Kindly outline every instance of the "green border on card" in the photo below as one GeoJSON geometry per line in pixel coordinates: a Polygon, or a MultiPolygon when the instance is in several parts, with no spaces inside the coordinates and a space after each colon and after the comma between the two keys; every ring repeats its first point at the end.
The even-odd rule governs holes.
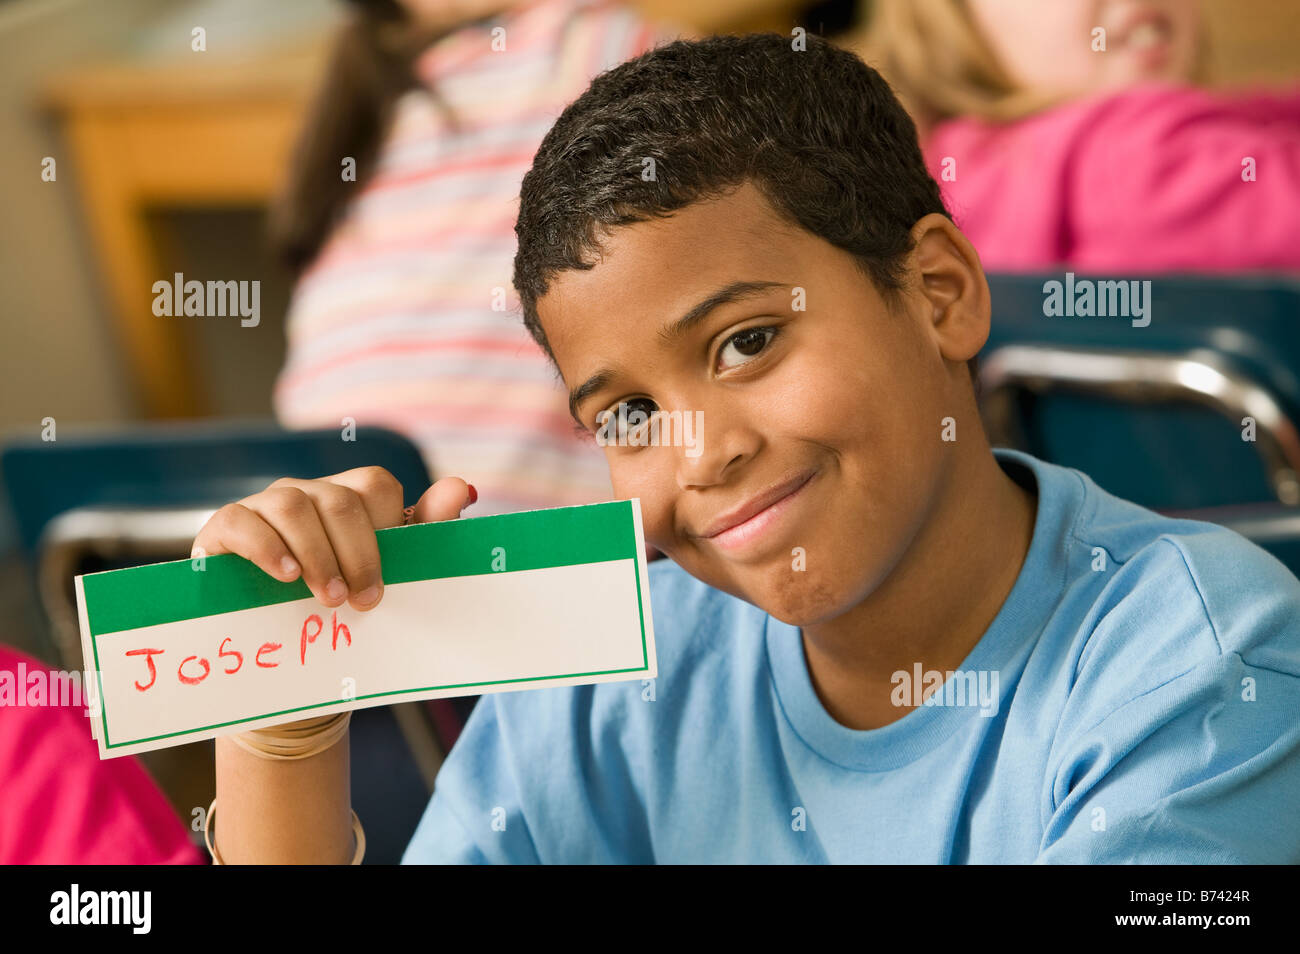
{"type": "MultiPolygon", "coordinates": [[[[423,580],[491,574],[494,548],[504,547],[509,556],[508,569],[513,571],[612,561],[633,557],[637,548],[630,501],[616,502],[397,527],[376,531],[383,579],[387,585],[423,580]]],[[[241,556],[224,554],[205,557],[203,571],[195,570],[190,559],[84,575],[83,584],[92,637],[100,635],[309,598],[313,595],[301,579],[288,584],[275,579],[241,556]]]]}
{"type": "MultiPolygon", "coordinates": [[[[631,501],[609,503],[418,525],[377,531],[384,584],[489,574],[506,575],[519,571],[632,559],[642,648],[642,667],[413,688],[358,696],[357,700],[445,690],[648,671],[648,661],[639,553],[631,501]],[[506,522],[499,541],[492,539],[486,558],[466,559],[466,552],[487,521],[506,522]],[[509,571],[492,571],[492,548],[507,547],[509,571]]],[[[105,750],[119,748],[337,705],[338,699],[125,742],[110,742],[96,636],[132,629],[292,601],[313,596],[301,580],[288,584],[272,579],[248,560],[234,555],[208,556],[205,570],[197,572],[187,560],[88,575],[82,578],[88,617],[91,613],[91,581],[96,579],[96,599],[104,602],[94,613],[107,615],[115,622],[143,618],[148,621],[109,627],[96,620],[91,622],[91,638],[100,690],[101,722],[105,750]],[[159,601],[156,587],[179,586],[159,601]],[[215,564],[222,568],[220,577],[209,577],[215,564]],[[130,580],[106,579],[130,574],[130,580]],[[142,604],[152,594],[153,603],[142,604]],[[215,605],[222,609],[201,611],[215,605]]]]}

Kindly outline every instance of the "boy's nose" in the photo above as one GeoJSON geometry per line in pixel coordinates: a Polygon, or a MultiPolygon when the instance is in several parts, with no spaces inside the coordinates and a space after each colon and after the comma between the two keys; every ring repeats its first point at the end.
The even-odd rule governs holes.
{"type": "Polygon", "coordinates": [[[694,447],[681,446],[674,449],[677,455],[676,478],[680,490],[699,489],[724,483],[731,480],[757,452],[761,444],[761,435],[743,417],[730,414],[722,408],[699,411],[700,432],[694,435],[694,447]]]}

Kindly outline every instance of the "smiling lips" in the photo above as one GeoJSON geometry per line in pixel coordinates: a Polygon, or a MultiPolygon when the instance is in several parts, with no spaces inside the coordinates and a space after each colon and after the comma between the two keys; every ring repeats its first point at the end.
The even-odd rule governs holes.
{"type": "Polygon", "coordinates": [[[762,534],[781,517],[798,495],[816,474],[812,471],[807,471],[755,496],[741,505],[721,515],[710,524],[700,536],[723,549],[737,549],[745,546],[762,534]]]}

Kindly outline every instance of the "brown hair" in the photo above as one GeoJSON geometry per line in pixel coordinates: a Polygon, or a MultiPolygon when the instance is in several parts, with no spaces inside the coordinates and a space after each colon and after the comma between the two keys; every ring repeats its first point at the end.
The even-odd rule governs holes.
{"type": "Polygon", "coordinates": [[[612,228],[663,218],[698,201],[725,194],[745,182],[754,182],[779,216],[855,256],[862,270],[891,305],[905,284],[906,257],[914,248],[910,230],[924,215],[948,213],[937,185],[925,166],[913,122],[879,73],[850,52],[810,33],[804,51],[793,51],[788,34],[749,34],[677,41],[654,49],[595,77],[586,91],[566,108],[543,139],[521,184],[514,277],[528,331],[553,360],[536,305],[562,271],[593,269],[599,260],[601,238],[612,228]],[[638,174],[646,157],[654,157],[659,172],[649,183],[638,174]]]}
{"type": "Polygon", "coordinates": [[[272,205],[269,223],[271,240],[276,253],[296,277],[314,259],[349,202],[372,173],[397,100],[407,91],[420,85],[412,67],[418,54],[439,36],[455,27],[450,25],[436,33],[418,27],[395,0],[350,0],[351,16],[335,38],[326,73],[313,98],[305,123],[297,138],[285,183],[272,205]],[[356,160],[356,181],[344,181],[341,162],[346,156],[356,160]]]}

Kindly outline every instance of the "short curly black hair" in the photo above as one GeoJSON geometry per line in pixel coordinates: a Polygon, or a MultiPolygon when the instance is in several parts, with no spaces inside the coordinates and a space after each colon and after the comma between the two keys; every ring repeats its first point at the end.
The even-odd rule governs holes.
{"type": "Polygon", "coordinates": [[[882,293],[892,300],[902,284],[903,259],[911,250],[910,229],[927,213],[950,215],[923,161],[914,124],[882,77],[855,55],[814,35],[749,34],[676,41],[652,50],[597,76],[578,99],[566,108],[545,137],[521,186],[514,277],[528,331],[553,359],[535,307],[558,272],[594,268],[598,229],[664,217],[696,201],[725,194],[746,181],[753,182],[780,215],[854,255],[882,293]],[[652,158],[655,176],[642,177],[652,158]]]}

